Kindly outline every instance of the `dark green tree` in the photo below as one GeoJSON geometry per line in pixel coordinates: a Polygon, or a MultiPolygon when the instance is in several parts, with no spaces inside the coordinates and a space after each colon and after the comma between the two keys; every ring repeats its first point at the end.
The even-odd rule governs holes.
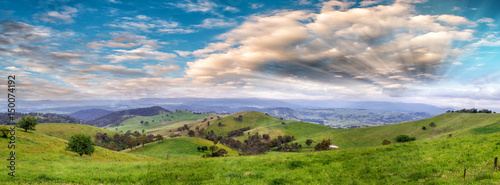
{"type": "Polygon", "coordinates": [[[432,122],[428,125],[431,127],[436,127],[437,125],[433,122],[432,122]]]}
{"type": "Polygon", "coordinates": [[[194,137],[195,136],[195,132],[193,130],[189,130],[188,133],[189,137],[194,137]]]}
{"type": "Polygon", "coordinates": [[[310,146],[312,144],[313,140],[311,139],[307,139],[305,143],[306,143],[306,145],[310,146]]]}
{"type": "Polygon", "coordinates": [[[95,143],[92,141],[90,136],[86,136],[83,134],[74,134],[70,139],[68,143],[67,150],[75,152],[81,156],[84,154],[89,155],[91,155],[95,150],[94,145],[95,147],[95,143]]]}
{"type": "Polygon", "coordinates": [[[35,130],[35,126],[38,124],[38,120],[34,117],[28,116],[23,116],[17,124],[18,126],[19,127],[25,130],[26,133],[27,131],[28,130],[35,130]]]}
{"type": "Polygon", "coordinates": [[[159,144],[160,141],[163,141],[164,138],[163,137],[161,134],[157,134],[155,137],[159,144]]]}
{"type": "Polygon", "coordinates": [[[396,141],[399,142],[404,142],[413,141],[417,139],[414,137],[410,137],[407,135],[399,135],[396,137],[396,141]]]}
{"type": "Polygon", "coordinates": [[[321,151],[322,150],[329,150],[329,146],[331,145],[331,139],[325,140],[327,139],[323,139],[322,141],[318,143],[315,147],[315,150],[321,151]]]}

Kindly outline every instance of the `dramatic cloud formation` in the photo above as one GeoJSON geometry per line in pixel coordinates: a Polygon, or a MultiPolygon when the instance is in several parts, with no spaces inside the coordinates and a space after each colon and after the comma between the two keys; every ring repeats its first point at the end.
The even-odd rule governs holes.
{"type": "MultiPolygon", "coordinates": [[[[417,84],[437,80],[442,76],[441,69],[453,64],[458,65],[452,61],[461,52],[452,44],[457,41],[470,41],[473,37],[473,31],[467,28],[475,24],[463,17],[451,15],[416,15],[412,4],[400,2],[389,5],[364,8],[350,8],[354,3],[335,1],[329,1],[324,3],[320,13],[312,13],[305,11],[283,11],[269,15],[260,15],[254,16],[237,28],[218,37],[223,41],[192,53],[204,57],[188,64],[187,75],[197,83],[216,84],[236,83],[241,87],[253,84],[250,79],[289,78],[299,81],[303,80],[320,82],[326,87],[344,86],[349,83],[352,88],[366,88],[366,84],[385,89],[384,93],[394,96],[417,84]]],[[[363,6],[371,5],[377,2],[362,1],[363,6]]]]}

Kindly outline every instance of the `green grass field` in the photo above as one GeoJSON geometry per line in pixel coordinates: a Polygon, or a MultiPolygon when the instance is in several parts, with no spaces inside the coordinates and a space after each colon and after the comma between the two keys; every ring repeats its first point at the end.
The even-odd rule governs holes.
{"type": "Polygon", "coordinates": [[[120,123],[119,126],[113,127],[106,127],[106,129],[119,132],[121,131],[125,132],[129,130],[133,131],[138,131],[142,133],[143,129],[147,135],[150,132],[161,130],[173,127],[169,125],[178,125],[178,122],[189,121],[193,121],[199,119],[206,118],[210,114],[194,114],[190,112],[186,111],[174,111],[176,112],[171,112],[157,115],[153,116],[136,116],[132,118],[127,119],[120,123]],[[149,124],[147,126],[140,123],[142,121],[147,122],[148,120],[149,124]]]}
{"type": "MultiPolygon", "coordinates": [[[[208,147],[213,145],[213,142],[205,139],[188,137],[180,137],[178,138],[168,139],[160,142],[160,143],[155,142],[146,144],[142,150],[138,146],[134,151],[129,150],[125,150],[122,152],[138,154],[146,156],[155,157],[163,159],[167,159],[167,152],[170,152],[169,158],[186,158],[201,157],[201,155],[208,153],[208,151],[202,152],[198,151],[197,148],[199,146],[206,146],[208,147]]],[[[224,149],[228,151],[228,155],[233,156],[238,156],[238,151],[233,150],[228,147],[221,144],[215,145],[220,149],[224,149]]]]}
{"type": "MultiPolygon", "coordinates": [[[[477,114],[447,113],[431,118],[421,120],[389,125],[369,127],[353,129],[336,129],[325,126],[296,121],[283,121],[273,117],[257,112],[243,112],[243,121],[236,121],[233,119],[239,115],[237,114],[217,120],[207,129],[212,130],[217,134],[228,133],[229,131],[249,126],[253,129],[245,132],[264,134],[269,134],[273,139],[279,135],[291,135],[295,136],[297,142],[305,146],[305,139],[312,139],[315,141],[312,145],[321,140],[330,137],[335,145],[345,148],[375,146],[381,145],[382,141],[385,139],[395,142],[395,137],[401,134],[405,134],[414,137],[418,140],[430,140],[440,138],[446,138],[450,134],[454,137],[475,134],[481,134],[494,133],[500,131],[500,114],[477,114]],[[432,121],[438,126],[434,127],[428,126],[432,121]],[[222,123],[222,128],[217,125],[218,121],[222,123]],[[421,129],[425,126],[426,130],[421,129]],[[283,122],[287,124],[280,124],[283,122]]],[[[248,137],[245,135],[237,139],[243,140],[248,137]]]]}
{"type": "Polygon", "coordinates": [[[75,135],[76,134],[84,134],[88,136],[91,136],[93,140],[95,138],[94,137],[98,132],[102,133],[106,133],[111,137],[117,133],[119,132],[117,132],[87,125],[79,124],[57,123],[43,123],[36,126],[36,130],[35,132],[46,135],[64,139],[69,140],[71,136],[75,135]]]}
{"type": "MultiPolygon", "coordinates": [[[[61,150],[61,145],[63,140],[34,133],[23,133],[19,131],[19,145],[16,167],[16,178],[7,177],[8,169],[2,167],[0,181],[9,184],[21,184],[25,183],[44,184],[157,184],[401,184],[405,183],[416,184],[496,184],[500,178],[500,172],[493,172],[493,157],[500,155],[500,133],[465,136],[382,146],[344,149],[320,152],[290,153],[282,153],[269,155],[217,158],[203,158],[199,157],[162,160],[115,152],[106,155],[102,150],[91,156],[80,157],[75,154],[61,150]],[[467,168],[467,176],[463,178],[463,170],[467,168]]],[[[8,151],[3,147],[0,152],[5,155],[8,151]]],[[[6,139],[2,139],[0,144],[6,145],[6,139]]]]}
{"type": "MultiPolygon", "coordinates": [[[[231,157],[217,158],[200,158],[203,153],[196,150],[197,146],[209,146],[214,143],[203,139],[183,137],[147,144],[142,151],[139,146],[132,151],[115,152],[98,147],[93,155],[80,157],[75,153],[64,150],[66,140],[46,135],[42,128],[50,130],[61,125],[41,124],[39,130],[27,133],[18,129],[16,133],[16,177],[10,177],[8,167],[1,168],[0,182],[4,184],[406,184],[498,184],[500,177],[500,171],[493,172],[493,157],[500,157],[500,116],[496,114],[468,114],[450,113],[423,120],[383,126],[354,129],[334,129],[319,125],[293,121],[287,121],[283,126],[281,120],[254,112],[245,112],[243,121],[229,129],[252,125],[252,132],[295,135],[297,141],[302,142],[308,137],[317,141],[323,138],[331,138],[334,144],[341,146],[341,149],[321,152],[296,152],[292,153],[270,152],[266,155],[252,156],[237,156],[237,152],[229,149],[231,157]],[[408,143],[396,143],[386,146],[381,146],[382,139],[391,139],[400,134],[406,134],[417,137],[417,141],[408,143]],[[434,122],[438,127],[428,127],[429,122],[434,122]],[[170,151],[170,159],[166,160],[166,153],[170,151]],[[421,126],[426,126],[428,130],[422,130],[421,126]],[[467,168],[466,178],[462,177],[467,168]],[[451,133],[452,137],[446,137],[451,133]]],[[[8,139],[0,137],[0,155],[5,159],[9,158],[8,139]]],[[[228,126],[234,118],[229,116],[222,119],[228,126]]],[[[212,124],[222,133],[224,128],[212,124]]],[[[58,133],[57,137],[67,137],[58,133]]],[[[3,160],[6,167],[9,161],[3,160]]]]}

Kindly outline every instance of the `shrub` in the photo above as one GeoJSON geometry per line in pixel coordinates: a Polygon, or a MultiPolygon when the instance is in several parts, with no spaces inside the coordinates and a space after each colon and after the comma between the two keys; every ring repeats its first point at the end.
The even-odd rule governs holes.
{"type": "Polygon", "coordinates": [[[390,145],[391,144],[390,140],[385,140],[381,143],[384,145],[390,145]]]}
{"type": "Polygon", "coordinates": [[[329,147],[331,143],[331,139],[325,140],[327,139],[323,139],[322,141],[318,143],[315,147],[315,150],[321,151],[322,150],[329,150],[329,147]]]}
{"type": "Polygon", "coordinates": [[[422,126],[422,130],[426,130],[426,127],[424,126],[422,126]]]}
{"type": "Polygon", "coordinates": [[[9,134],[9,130],[8,126],[4,125],[0,125],[0,131],[2,135],[2,137],[7,138],[8,132],[9,134]]]}
{"type": "Polygon", "coordinates": [[[413,141],[417,139],[415,137],[411,137],[411,138],[407,135],[400,135],[396,137],[396,141],[399,142],[404,142],[413,141]]]}
{"type": "Polygon", "coordinates": [[[437,125],[433,122],[432,122],[428,125],[431,127],[436,127],[437,125]]]}
{"type": "Polygon", "coordinates": [[[306,145],[310,146],[312,144],[313,140],[311,139],[307,139],[305,143],[306,143],[306,145]]]}

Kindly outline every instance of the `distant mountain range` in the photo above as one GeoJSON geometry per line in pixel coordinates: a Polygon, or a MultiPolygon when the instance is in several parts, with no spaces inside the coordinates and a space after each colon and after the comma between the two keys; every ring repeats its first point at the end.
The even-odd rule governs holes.
{"type": "Polygon", "coordinates": [[[271,108],[284,107],[293,109],[318,108],[334,108],[378,110],[400,112],[425,112],[433,114],[439,114],[454,108],[444,108],[431,105],[415,103],[388,102],[372,101],[350,101],[328,100],[280,100],[252,98],[216,98],[212,99],[206,98],[142,98],[144,99],[132,100],[68,100],[54,101],[50,100],[36,101],[19,101],[18,103],[20,112],[46,112],[68,114],[83,110],[94,109],[102,109],[110,111],[114,111],[154,106],[159,106],[171,110],[189,110],[203,112],[232,113],[253,108],[271,108]]]}

